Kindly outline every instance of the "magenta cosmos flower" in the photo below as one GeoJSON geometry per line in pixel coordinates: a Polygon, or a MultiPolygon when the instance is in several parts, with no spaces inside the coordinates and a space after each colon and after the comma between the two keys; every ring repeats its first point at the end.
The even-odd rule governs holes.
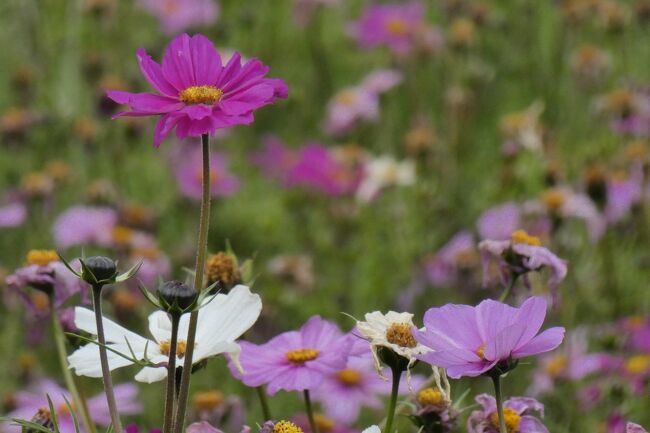
{"type": "Polygon", "coordinates": [[[240,362],[245,374],[240,374],[230,361],[231,372],[248,386],[253,387],[268,385],[268,393],[272,395],[280,390],[291,391],[311,390],[321,385],[326,375],[335,373],[345,368],[351,348],[351,336],[343,334],[335,324],[324,320],[319,316],[312,316],[299,331],[286,332],[275,337],[266,343],[261,345],[244,342],[239,343],[241,347],[240,362]]]}
{"type": "Polygon", "coordinates": [[[178,138],[198,137],[204,134],[214,134],[218,129],[252,123],[254,111],[263,106],[273,103],[277,98],[287,98],[287,85],[279,79],[264,78],[269,69],[258,60],[252,59],[241,65],[241,56],[236,52],[224,66],[219,54],[209,40],[203,35],[190,36],[182,34],[173,39],[167,48],[161,65],[154,62],[142,47],[136,51],[141,71],[147,80],[158,93],[132,93],[114,90],[107,92],[107,96],[115,102],[128,105],[132,111],[117,113],[114,118],[125,116],[161,116],[156,126],[154,134],[154,146],[158,147],[175,127],[178,138]]]}
{"type": "Polygon", "coordinates": [[[196,26],[204,26],[214,24],[218,16],[219,9],[218,4],[211,0],[140,0],[141,6],[159,20],[161,26],[166,33],[172,34],[196,26]]]}
{"type": "MultiPolygon", "coordinates": [[[[537,417],[530,415],[533,412],[538,412],[542,417],[544,413],[544,405],[532,398],[524,397],[514,397],[504,401],[504,418],[508,433],[548,433],[548,430],[537,417]]],[[[485,394],[481,394],[475,397],[476,402],[481,406],[480,410],[473,411],[468,420],[467,425],[468,433],[499,433],[499,418],[497,411],[496,400],[492,396],[485,394]]]]}
{"type": "MultiPolygon", "coordinates": [[[[202,194],[202,182],[203,178],[202,165],[202,153],[200,147],[194,146],[189,155],[185,155],[182,159],[173,160],[175,176],[179,190],[183,196],[193,200],[201,200],[202,194]]],[[[212,197],[225,197],[233,195],[239,188],[240,183],[237,177],[230,173],[228,157],[224,153],[216,152],[210,154],[210,175],[211,193],[212,197]]]]}
{"type": "Polygon", "coordinates": [[[475,377],[485,373],[498,366],[500,368],[514,365],[511,361],[549,351],[558,347],[563,340],[565,329],[561,327],[550,328],[538,334],[546,314],[547,304],[543,297],[531,297],[525,301],[521,307],[517,308],[492,300],[485,300],[476,307],[465,305],[448,304],[442,307],[429,309],[424,316],[424,330],[415,330],[414,336],[418,342],[433,350],[416,357],[430,364],[447,369],[448,376],[458,378],[465,376],[475,377]]]}

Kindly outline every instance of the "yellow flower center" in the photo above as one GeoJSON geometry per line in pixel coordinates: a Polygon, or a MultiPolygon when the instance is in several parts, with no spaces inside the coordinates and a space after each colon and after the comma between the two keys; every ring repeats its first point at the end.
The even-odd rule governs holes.
{"type": "MultiPolygon", "coordinates": [[[[176,353],[177,358],[183,358],[186,352],[187,344],[185,340],[180,340],[177,342],[176,353]]],[[[164,355],[169,356],[171,349],[171,343],[168,339],[167,341],[163,341],[159,344],[159,348],[160,352],[164,355]]]]}
{"type": "Polygon", "coordinates": [[[485,360],[485,348],[486,344],[481,344],[476,351],[476,354],[483,360],[485,360]]]}
{"type": "Polygon", "coordinates": [[[386,24],[386,28],[388,32],[394,35],[404,35],[408,33],[409,29],[408,25],[402,20],[395,18],[389,20],[386,24]]]}
{"type": "Polygon", "coordinates": [[[210,255],[206,262],[205,273],[209,285],[219,282],[227,286],[231,286],[240,281],[241,276],[236,258],[224,252],[218,252],[220,253],[210,255]]]}
{"type": "Polygon", "coordinates": [[[179,97],[182,102],[188,105],[202,104],[211,105],[220,101],[223,96],[223,91],[215,86],[201,85],[203,86],[194,86],[187,88],[180,92],[179,97]]]}
{"type": "MultiPolygon", "coordinates": [[[[508,433],[516,433],[520,431],[521,416],[514,410],[510,408],[504,408],[504,417],[505,423],[508,433]]],[[[499,428],[499,417],[497,412],[493,412],[490,417],[490,420],[494,427],[499,428]]]]}
{"type": "Polygon", "coordinates": [[[545,371],[552,377],[557,377],[566,369],[568,365],[568,361],[566,357],[562,355],[558,355],[551,359],[549,363],[545,367],[545,371]]]}
{"type": "MultiPolygon", "coordinates": [[[[219,178],[219,173],[215,168],[211,168],[210,171],[210,184],[215,185],[219,178]]],[[[195,173],[195,178],[198,183],[202,182],[203,178],[203,176],[202,167],[198,167],[195,173]]]]}
{"type": "Polygon", "coordinates": [[[420,405],[425,406],[441,406],[445,404],[445,399],[443,395],[439,389],[429,387],[422,390],[417,394],[417,401],[420,405]]]}
{"type": "Polygon", "coordinates": [[[208,411],[212,410],[216,408],[224,402],[224,396],[222,392],[215,390],[211,391],[200,392],[196,393],[193,398],[193,407],[198,411],[208,411]]]}
{"type": "Polygon", "coordinates": [[[303,433],[303,430],[295,424],[289,421],[282,420],[276,423],[273,428],[273,433],[303,433]]]}
{"type": "Polygon", "coordinates": [[[354,369],[345,369],[338,372],[336,376],[339,381],[345,385],[349,386],[353,386],[357,384],[361,381],[361,375],[359,371],[354,369]]]}
{"type": "Polygon", "coordinates": [[[304,364],[305,362],[315,360],[319,355],[320,351],[314,349],[304,348],[302,349],[291,350],[285,353],[287,360],[295,364],[304,364]]]}
{"type": "Polygon", "coordinates": [[[338,104],[347,106],[351,106],[355,104],[357,100],[357,96],[355,92],[351,90],[344,90],[336,94],[335,99],[338,104]]]}
{"type": "Polygon", "coordinates": [[[112,231],[112,236],[113,240],[116,244],[121,245],[128,244],[131,239],[132,239],[133,235],[133,230],[127,227],[121,226],[115,226],[112,231]]]}
{"type": "Polygon", "coordinates": [[[561,191],[553,190],[549,190],[544,192],[542,196],[542,200],[549,210],[553,211],[557,211],[562,207],[566,200],[565,195],[561,191]]]}
{"type": "Polygon", "coordinates": [[[111,298],[112,303],[115,308],[122,311],[132,311],[139,305],[139,301],[130,291],[126,290],[119,290],[114,292],[111,298]]]}
{"type": "Polygon", "coordinates": [[[534,246],[541,246],[541,241],[539,237],[529,235],[526,231],[522,230],[517,230],[511,234],[511,240],[513,244],[522,244],[534,246]]]}
{"type": "Polygon", "coordinates": [[[44,266],[52,262],[59,260],[58,254],[53,250],[31,250],[27,253],[26,260],[28,265],[33,265],[44,266]]]}
{"type": "Polygon", "coordinates": [[[636,355],[627,359],[625,363],[625,370],[631,374],[641,374],[647,372],[650,367],[650,355],[636,355]]]}
{"type": "Polygon", "coordinates": [[[333,420],[321,414],[317,413],[314,416],[314,420],[317,426],[319,431],[324,432],[328,432],[333,430],[336,424],[333,420]]]}
{"type": "Polygon", "coordinates": [[[37,310],[43,312],[48,310],[50,305],[50,300],[47,294],[43,292],[39,291],[34,291],[30,294],[30,298],[34,307],[37,310]]]}
{"type": "Polygon", "coordinates": [[[413,336],[411,329],[412,325],[405,323],[394,323],[389,326],[386,332],[386,338],[388,342],[396,345],[402,347],[409,348],[413,348],[417,346],[417,342],[413,336]]]}

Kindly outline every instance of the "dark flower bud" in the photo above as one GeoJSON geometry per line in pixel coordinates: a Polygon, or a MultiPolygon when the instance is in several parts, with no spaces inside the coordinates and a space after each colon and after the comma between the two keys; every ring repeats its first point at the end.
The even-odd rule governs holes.
{"type": "Polygon", "coordinates": [[[389,348],[381,346],[383,347],[378,347],[377,352],[378,358],[385,364],[390,367],[393,372],[400,372],[406,371],[409,365],[409,360],[405,357],[400,355],[389,348]]]}
{"type": "Polygon", "coordinates": [[[85,266],[82,271],[82,279],[90,284],[94,285],[98,283],[113,283],[117,274],[117,270],[116,263],[110,258],[102,256],[92,256],[94,257],[89,257],[83,260],[85,266]],[[86,274],[88,270],[91,275],[86,274]]]}
{"type": "Polygon", "coordinates": [[[170,313],[182,313],[188,310],[195,302],[198,296],[198,292],[193,288],[179,281],[167,281],[158,287],[158,295],[161,300],[164,307],[170,313]]]}

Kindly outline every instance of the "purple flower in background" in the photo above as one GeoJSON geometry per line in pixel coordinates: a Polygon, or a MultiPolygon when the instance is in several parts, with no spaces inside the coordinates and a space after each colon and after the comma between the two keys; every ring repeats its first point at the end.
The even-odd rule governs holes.
{"type": "Polygon", "coordinates": [[[628,422],[626,426],[626,433],[647,433],[647,431],[641,426],[635,423],[629,422],[628,422]]]}
{"type": "Polygon", "coordinates": [[[631,173],[624,179],[614,178],[607,181],[607,200],[604,212],[608,223],[613,223],[619,222],[629,215],[633,207],[642,201],[643,196],[644,178],[643,169],[641,165],[635,165],[632,169],[631,173]]]}
{"type": "MultiPolygon", "coordinates": [[[[80,280],[60,261],[56,252],[48,250],[33,250],[28,253],[26,266],[16,269],[14,273],[6,277],[6,285],[22,299],[33,314],[41,317],[50,311],[48,292],[52,297],[54,308],[59,309],[70,297],[80,294],[83,302],[87,291],[84,283],[80,280]],[[39,290],[30,292],[26,290],[29,286],[39,290]]],[[[79,268],[80,264],[76,260],[71,262],[71,266],[79,268]]]]}
{"type": "Polygon", "coordinates": [[[178,138],[198,137],[204,134],[213,134],[220,129],[254,122],[253,112],[266,105],[274,103],[278,98],[287,98],[287,85],[279,79],[264,78],[269,69],[258,60],[253,59],[242,65],[240,55],[236,52],[226,65],[222,65],[220,56],[209,39],[202,35],[189,36],[183,33],[172,40],[166,51],[161,65],[154,62],[142,48],[138,49],[137,55],[142,73],[158,93],[132,93],[116,90],[107,92],[108,97],[117,103],[128,105],[132,111],[117,113],[114,118],[125,116],[161,116],[154,131],[154,146],[158,147],[175,127],[178,138]]]}
{"type": "MultiPolygon", "coordinates": [[[[18,392],[15,397],[16,407],[8,416],[14,418],[30,420],[39,409],[48,407],[47,395],[51,400],[55,409],[61,433],[75,433],[74,421],[66,401],[72,403],[72,398],[69,392],[51,380],[42,380],[29,390],[18,392]]],[[[118,410],[121,415],[134,415],[142,412],[142,405],[137,401],[138,387],[133,384],[121,384],[114,387],[118,410]]],[[[86,400],[89,414],[94,422],[103,427],[109,426],[111,422],[109,411],[104,393],[86,400]]],[[[7,424],[3,427],[7,433],[18,433],[22,430],[19,425],[7,424]]]]}
{"type": "MultiPolygon", "coordinates": [[[[532,398],[524,397],[514,397],[504,401],[504,418],[508,433],[549,433],[548,430],[537,417],[531,415],[532,412],[536,412],[543,417],[544,413],[544,405],[532,398]]],[[[497,411],[496,400],[492,396],[485,394],[481,394],[475,397],[475,401],[482,407],[480,410],[473,411],[468,419],[467,424],[468,433],[499,433],[499,418],[497,411]]]]}
{"type": "Polygon", "coordinates": [[[333,153],[327,148],[319,144],[312,143],[304,146],[300,149],[296,157],[296,161],[289,173],[287,181],[289,186],[304,186],[328,195],[333,196],[348,194],[355,190],[359,181],[359,174],[349,168],[337,159],[333,153]]]}
{"type": "Polygon", "coordinates": [[[457,273],[459,269],[469,264],[470,266],[477,258],[477,251],[474,237],[469,231],[462,231],[458,233],[446,244],[425,264],[426,272],[429,282],[438,287],[447,287],[453,284],[457,279],[457,273]]]}
{"type": "Polygon", "coordinates": [[[16,227],[22,225],[25,221],[27,217],[27,210],[26,206],[22,203],[12,203],[7,205],[0,207],[0,228],[7,228],[16,227]]]}
{"type": "Polygon", "coordinates": [[[351,25],[351,32],[362,48],[371,48],[381,46],[388,46],[395,54],[405,54],[412,50],[419,34],[426,29],[424,7],[418,0],[402,4],[397,3],[380,5],[372,4],[366,9],[362,17],[351,25]]]}
{"type": "Polygon", "coordinates": [[[254,387],[266,384],[268,392],[271,396],[280,390],[291,391],[313,390],[320,386],[327,375],[335,373],[345,368],[351,348],[351,336],[342,334],[335,324],[324,320],[317,316],[312,316],[300,330],[282,333],[264,344],[258,345],[243,341],[241,345],[240,363],[244,371],[242,376],[234,367],[233,362],[229,363],[232,374],[248,386],[254,387]]]}
{"type": "Polygon", "coordinates": [[[510,239],[511,234],[521,226],[521,217],[519,208],[515,203],[509,202],[486,210],[479,218],[476,225],[480,238],[484,239],[503,240],[510,239]]]}
{"type": "MultiPolygon", "coordinates": [[[[222,431],[214,427],[206,421],[202,421],[200,422],[196,422],[189,425],[186,429],[186,433],[223,433],[222,431]]],[[[247,426],[243,426],[241,433],[249,433],[251,429],[247,426]]]]}
{"type": "Polygon", "coordinates": [[[289,174],[297,161],[297,157],[293,151],[287,147],[285,143],[275,136],[268,136],[263,139],[263,150],[254,153],[251,157],[252,162],[263,170],[265,175],[270,178],[276,179],[286,186],[289,181],[289,174]]]}
{"type": "MultiPolygon", "coordinates": [[[[136,424],[130,424],[126,426],[125,427],[125,432],[128,433],[140,433],[140,429],[138,425],[136,424]]],[[[162,432],[159,428],[148,429],[148,433],[162,433],[162,432]]]]}
{"type": "Polygon", "coordinates": [[[540,238],[528,235],[524,230],[518,230],[511,234],[511,240],[483,240],[479,245],[483,267],[484,279],[484,285],[488,286],[490,282],[490,266],[495,263],[499,266],[504,284],[509,285],[513,279],[532,271],[538,271],[546,267],[552,272],[548,282],[551,289],[555,290],[561,281],[566,277],[567,271],[566,262],[558,257],[546,248],[541,246],[540,238]]]}
{"type": "Polygon", "coordinates": [[[140,5],[152,15],[160,21],[161,26],[166,33],[172,34],[180,32],[196,26],[206,26],[214,24],[218,16],[219,10],[218,4],[213,0],[140,0],[140,5]]]}
{"type": "MultiPolygon", "coordinates": [[[[180,191],[185,197],[195,200],[200,200],[202,195],[202,153],[200,148],[196,147],[190,155],[186,155],[180,160],[175,161],[174,166],[175,177],[180,191]]],[[[225,154],[217,152],[212,152],[210,156],[210,173],[211,195],[214,197],[226,197],[235,193],[239,188],[239,182],[238,178],[231,174],[228,167],[228,159],[225,154]]]]}
{"type": "Polygon", "coordinates": [[[341,0],[295,0],[294,15],[296,21],[299,26],[304,27],[309,25],[314,15],[320,7],[329,7],[338,6],[341,4],[341,0]]]}
{"type": "Polygon", "coordinates": [[[359,121],[373,122],[379,120],[379,95],[397,86],[404,79],[399,72],[391,70],[377,70],[367,76],[360,85],[346,88],[336,93],[328,104],[324,128],[329,134],[340,135],[347,133],[356,126],[359,121]]]}
{"type": "Polygon", "coordinates": [[[118,221],[118,215],[116,211],[110,208],[100,207],[75,206],[70,208],[58,216],[53,226],[53,235],[56,246],[63,249],[79,245],[85,245],[110,246],[112,242],[112,233],[118,221]]]}
{"type": "Polygon", "coordinates": [[[565,330],[561,327],[550,328],[538,334],[546,314],[547,302],[541,297],[530,297],[519,309],[490,299],[481,302],[477,307],[465,305],[449,304],[442,307],[428,309],[424,317],[424,329],[414,333],[416,341],[434,351],[418,355],[417,358],[435,366],[445,368],[450,377],[455,378],[466,376],[475,377],[487,372],[495,367],[510,366],[512,360],[535,355],[553,350],[562,342],[565,330]]]}

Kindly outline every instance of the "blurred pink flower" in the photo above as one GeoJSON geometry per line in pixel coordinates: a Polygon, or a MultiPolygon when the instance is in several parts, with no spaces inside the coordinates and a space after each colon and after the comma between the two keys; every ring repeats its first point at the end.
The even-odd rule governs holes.
{"type": "Polygon", "coordinates": [[[521,217],[519,207],[514,203],[508,202],[489,209],[481,214],[476,224],[479,235],[481,239],[505,240],[510,238],[511,234],[521,226],[521,217]]]}
{"type": "Polygon", "coordinates": [[[468,260],[478,259],[478,252],[476,243],[472,234],[467,231],[462,231],[458,233],[433,256],[426,264],[426,273],[431,284],[438,287],[448,287],[452,285],[456,282],[458,269],[463,265],[467,264],[468,260]]]}
{"type": "MultiPolygon", "coordinates": [[[[542,418],[544,415],[544,405],[533,398],[527,397],[513,397],[503,402],[504,410],[504,417],[508,426],[516,426],[516,430],[508,428],[508,432],[517,433],[549,433],[548,430],[537,417],[531,415],[532,412],[538,412],[542,418]]],[[[496,401],[493,397],[487,394],[481,394],[475,397],[475,400],[482,408],[472,412],[467,422],[468,433],[499,433],[499,428],[496,401]]]]}
{"type": "Polygon", "coordinates": [[[269,69],[255,58],[242,65],[240,55],[235,53],[225,66],[209,38],[199,34],[191,37],[186,34],[181,34],[172,40],[167,48],[161,66],[153,61],[142,48],[137,50],[137,58],[144,77],[158,93],[133,93],[110,89],[106,95],[116,103],[128,105],[132,111],[121,112],[112,117],[133,116],[160,116],[154,132],[154,146],[158,147],[175,127],[178,138],[198,137],[204,134],[213,134],[220,129],[254,122],[253,111],[273,103],[279,98],[286,98],[289,92],[283,80],[264,78],[269,69]]]}
{"type": "Polygon", "coordinates": [[[631,171],[627,177],[622,179],[617,178],[609,179],[607,183],[607,202],[604,212],[608,223],[615,223],[620,221],[629,215],[634,206],[640,203],[643,197],[644,180],[643,167],[637,164],[633,166],[631,171]]]}
{"type": "Polygon", "coordinates": [[[213,0],[138,0],[141,6],[160,21],[161,26],[166,33],[173,34],[193,27],[202,26],[208,26],[214,24],[218,18],[219,8],[218,4],[213,0]]]}
{"type": "Polygon", "coordinates": [[[117,224],[118,218],[117,212],[111,208],[103,207],[74,206],[68,209],[59,216],[54,223],[53,228],[53,234],[55,243],[58,248],[64,249],[72,246],[83,245],[111,246],[112,241],[112,232],[117,224]]]}
{"type": "MultiPolygon", "coordinates": [[[[200,200],[202,195],[202,153],[201,148],[194,145],[189,155],[185,154],[182,158],[173,162],[175,175],[178,187],[181,193],[186,197],[195,200],[200,200]]],[[[234,194],[239,188],[239,179],[230,173],[228,167],[228,158],[224,153],[216,152],[212,152],[210,156],[210,173],[211,195],[214,197],[225,197],[234,194]]]]}
{"type": "Polygon", "coordinates": [[[403,4],[397,3],[379,5],[375,4],[368,6],[363,15],[359,20],[351,24],[350,31],[362,48],[371,48],[381,46],[388,46],[395,54],[405,54],[412,50],[420,32],[426,28],[424,7],[420,1],[411,1],[403,4]]]}
{"type": "Polygon", "coordinates": [[[22,225],[25,221],[27,217],[27,209],[25,205],[21,203],[12,203],[7,205],[0,207],[0,228],[5,228],[16,227],[22,225]]]}
{"type": "MultiPolygon", "coordinates": [[[[42,380],[29,390],[18,392],[15,397],[16,403],[16,409],[10,413],[9,417],[29,420],[36,414],[39,409],[48,407],[47,395],[49,396],[57,413],[58,425],[61,433],[75,433],[74,422],[65,399],[72,404],[72,398],[69,392],[51,380],[42,380]]],[[[136,384],[118,384],[114,387],[118,410],[121,415],[134,415],[142,412],[142,406],[137,400],[138,389],[136,384]]],[[[88,411],[93,421],[99,425],[105,427],[109,426],[111,422],[105,395],[103,393],[86,400],[88,411]]],[[[20,433],[22,427],[12,424],[6,424],[2,427],[6,433],[20,433]]]]}

